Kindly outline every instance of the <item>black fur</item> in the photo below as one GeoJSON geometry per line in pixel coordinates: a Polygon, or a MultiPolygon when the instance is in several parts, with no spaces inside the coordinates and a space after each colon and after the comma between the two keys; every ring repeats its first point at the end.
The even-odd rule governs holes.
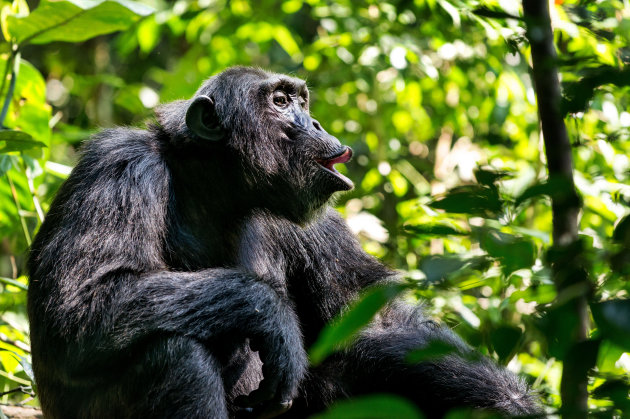
{"type": "Polygon", "coordinates": [[[333,192],[351,188],[349,181],[324,167],[340,154],[345,161],[350,152],[308,115],[308,93],[303,81],[250,68],[232,68],[206,81],[192,100],[169,103],[158,111],[158,123],[146,130],[115,129],[102,132],[85,145],[81,160],[59,192],[32,247],[29,264],[31,278],[28,299],[34,369],[43,411],[48,418],[154,417],[217,418],[248,413],[237,406],[253,406],[253,413],[268,417],[289,409],[285,416],[302,417],[322,409],[337,399],[369,392],[397,392],[414,400],[427,414],[437,417],[451,407],[462,406],[491,409],[506,414],[536,413],[536,403],[521,380],[487,360],[467,361],[470,349],[452,333],[427,319],[416,309],[397,303],[385,309],[352,348],[308,371],[304,348],[313,343],[322,327],[352,301],[365,286],[393,278],[393,272],[365,253],[337,213],[325,206],[333,192]],[[440,339],[457,346],[461,354],[414,365],[405,362],[406,352],[440,339]]]}

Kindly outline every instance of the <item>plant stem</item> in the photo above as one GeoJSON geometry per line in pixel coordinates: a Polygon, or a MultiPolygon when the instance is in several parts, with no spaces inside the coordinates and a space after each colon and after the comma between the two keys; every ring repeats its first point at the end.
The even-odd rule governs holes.
{"type": "Polygon", "coordinates": [[[26,224],[26,221],[22,213],[21,205],[20,205],[15,186],[9,174],[10,173],[6,173],[7,178],[9,182],[12,196],[17,209],[24,235],[29,248],[32,242],[31,236],[29,232],[28,227],[26,224]]]}
{"type": "Polygon", "coordinates": [[[11,73],[11,77],[9,87],[6,94],[1,112],[0,113],[0,129],[4,127],[4,123],[13,95],[15,89],[16,81],[17,76],[20,62],[20,55],[19,51],[15,50],[12,54],[13,62],[11,73]]]}
{"type": "Polygon", "coordinates": [[[15,57],[15,51],[13,46],[12,45],[11,52],[6,61],[5,67],[2,79],[0,86],[0,94],[1,96],[4,92],[5,84],[6,84],[6,80],[10,70],[12,67],[13,61],[15,57]]]}
{"type": "MultiPolygon", "coordinates": [[[[580,205],[573,179],[573,163],[571,146],[561,110],[561,92],[556,63],[557,59],[549,10],[549,0],[523,0],[524,19],[527,25],[527,37],[530,43],[532,60],[532,72],[544,142],[550,184],[555,185],[552,194],[553,240],[554,247],[567,247],[578,240],[578,216],[580,205]]],[[[561,391],[563,413],[566,417],[579,418],[587,418],[587,369],[579,374],[571,373],[571,365],[564,364],[561,391]]],[[[571,298],[568,303],[578,319],[577,326],[572,335],[574,344],[585,341],[587,337],[588,327],[588,306],[585,286],[584,291],[571,298]]],[[[552,267],[554,278],[559,295],[569,287],[576,285],[574,281],[564,279],[568,267],[556,262],[552,267]]]]}
{"type": "Polygon", "coordinates": [[[36,190],[35,189],[34,182],[31,169],[26,163],[23,154],[21,155],[23,164],[22,168],[26,177],[27,183],[33,202],[40,223],[43,223],[45,217],[44,212],[39,201],[36,190]]]}

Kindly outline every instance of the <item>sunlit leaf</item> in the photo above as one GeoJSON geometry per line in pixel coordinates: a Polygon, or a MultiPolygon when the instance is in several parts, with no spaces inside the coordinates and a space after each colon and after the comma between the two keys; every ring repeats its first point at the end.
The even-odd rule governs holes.
{"type": "Polygon", "coordinates": [[[599,399],[608,399],[613,401],[615,405],[623,408],[626,413],[630,407],[630,384],[628,377],[622,378],[610,379],[599,386],[593,391],[592,396],[599,399]]]}
{"type": "Polygon", "coordinates": [[[406,284],[394,283],[381,286],[377,286],[367,290],[363,296],[346,311],[323,329],[318,338],[309,351],[310,360],[313,365],[317,365],[333,352],[347,346],[361,329],[371,321],[373,317],[385,304],[393,299],[407,288],[406,284]]]}
{"type": "Polygon", "coordinates": [[[336,403],[326,412],[312,417],[315,419],[388,419],[394,418],[401,419],[421,419],[423,416],[411,402],[398,396],[390,395],[370,395],[336,403]]]}
{"type": "Polygon", "coordinates": [[[0,283],[2,283],[13,286],[25,291],[29,289],[27,286],[15,280],[10,278],[0,277],[0,283]]]}
{"type": "Polygon", "coordinates": [[[21,44],[29,43],[36,44],[43,44],[55,41],[78,42],[86,40],[96,36],[125,29],[142,17],[152,13],[153,9],[140,3],[128,0],[68,0],[60,1],[42,0],[37,8],[26,17],[11,16],[7,18],[8,31],[11,37],[21,44]]]}
{"type": "Polygon", "coordinates": [[[23,151],[35,148],[47,147],[41,142],[34,140],[30,134],[21,131],[9,130],[0,130],[0,153],[5,153],[17,151],[23,151]]]}

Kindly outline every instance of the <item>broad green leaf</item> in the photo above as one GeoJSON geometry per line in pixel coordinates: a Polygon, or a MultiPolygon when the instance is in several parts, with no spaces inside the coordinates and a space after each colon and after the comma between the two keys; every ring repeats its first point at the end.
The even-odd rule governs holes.
{"type": "Polygon", "coordinates": [[[589,102],[593,97],[597,88],[606,84],[612,84],[619,87],[626,87],[630,85],[630,67],[626,67],[618,68],[606,65],[603,65],[596,68],[587,68],[583,70],[584,76],[580,80],[573,82],[567,82],[563,83],[564,96],[561,108],[564,114],[584,111],[588,108],[589,102]]]}
{"type": "Polygon", "coordinates": [[[2,130],[0,133],[0,153],[6,153],[16,151],[23,151],[36,148],[47,147],[44,143],[34,140],[30,134],[21,131],[9,130],[2,130]]]}
{"type": "Polygon", "coordinates": [[[393,418],[400,419],[419,419],[423,417],[413,403],[401,397],[392,395],[382,395],[376,394],[374,395],[355,398],[349,400],[336,403],[327,411],[321,414],[314,416],[313,419],[389,419],[393,418]]]}
{"type": "Polygon", "coordinates": [[[4,174],[11,169],[12,165],[12,156],[8,155],[0,155],[0,177],[5,175],[4,174]]]}
{"type": "Polygon", "coordinates": [[[474,174],[476,179],[478,183],[483,185],[490,186],[499,180],[512,177],[512,174],[506,171],[500,171],[492,169],[480,167],[474,170],[474,174]]]}
{"type": "Polygon", "coordinates": [[[459,213],[483,216],[489,218],[493,218],[498,216],[502,210],[502,202],[496,188],[482,185],[468,185],[459,187],[452,189],[445,194],[429,204],[432,208],[439,209],[452,213],[459,213]]]}
{"type": "Polygon", "coordinates": [[[274,27],[273,36],[274,38],[287,54],[294,60],[300,61],[301,59],[300,50],[298,45],[290,31],[284,26],[279,26],[274,27]]]}
{"type": "Polygon", "coordinates": [[[153,50],[159,41],[159,35],[160,27],[153,18],[149,19],[145,19],[139,24],[137,37],[139,46],[141,51],[147,54],[153,50]]]}
{"type": "Polygon", "coordinates": [[[592,396],[599,399],[608,399],[613,401],[615,405],[622,408],[624,412],[630,411],[630,384],[626,378],[615,378],[607,380],[605,383],[599,386],[593,391],[592,396]]]}
{"type": "MultiPolygon", "coordinates": [[[[51,106],[46,103],[46,83],[40,72],[30,63],[23,59],[19,59],[19,64],[13,99],[10,104],[9,111],[4,122],[5,127],[16,129],[29,134],[43,143],[48,144],[51,133],[49,122],[51,115],[51,106]]],[[[0,55],[0,65],[4,66],[8,57],[7,54],[0,55]]]]}
{"type": "Polygon", "coordinates": [[[407,354],[406,360],[411,363],[416,363],[438,359],[455,352],[459,352],[456,346],[444,341],[431,341],[427,346],[422,348],[413,350],[407,354]]]}
{"type": "Polygon", "coordinates": [[[309,354],[312,365],[317,365],[323,361],[327,356],[334,352],[347,346],[361,329],[370,322],[375,314],[386,304],[398,295],[403,291],[409,287],[406,284],[395,283],[382,286],[377,286],[370,289],[353,305],[324,328],[310,350],[309,354]]]}
{"type": "Polygon", "coordinates": [[[522,18],[518,16],[508,13],[504,11],[499,8],[493,7],[489,7],[485,5],[478,7],[472,11],[475,15],[483,17],[491,18],[496,19],[510,19],[521,20],[522,18]]]}
{"type": "Polygon", "coordinates": [[[551,284],[536,284],[528,287],[522,290],[518,290],[511,294],[509,299],[511,303],[515,303],[522,298],[526,302],[535,302],[539,304],[544,304],[551,303],[556,298],[557,294],[555,287],[551,284]]]}
{"type": "Polygon", "coordinates": [[[597,363],[597,367],[600,371],[604,373],[614,371],[616,368],[616,364],[625,351],[621,348],[608,340],[604,340],[601,344],[599,350],[597,363]]]}
{"type": "Polygon", "coordinates": [[[522,335],[523,334],[521,329],[517,327],[507,325],[503,325],[493,329],[490,333],[490,339],[493,347],[498,356],[501,363],[505,363],[510,360],[511,356],[515,351],[522,335]]]}
{"type": "Polygon", "coordinates": [[[456,255],[432,255],[423,259],[420,268],[424,273],[429,283],[435,283],[445,281],[455,274],[461,272],[473,270],[482,270],[486,269],[491,261],[487,256],[479,256],[471,257],[456,255]]]}
{"type": "Polygon", "coordinates": [[[287,0],[283,2],[282,7],[283,12],[290,14],[294,13],[298,11],[302,8],[303,4],[303,0],[287,0]]]}
{"type": "Polygon", "coordinates": [[[630,299],[623,300],[619,299],[615,300],[610,300],[590,305],[601,336],[611,341],[630,352],[630,299]]]}
{"type": "Polygon", "coordinates": [[[630,245],[630,216],[626,215],[618,223],[614,230],[612,238],[615,241],[628,246],[630,245]]]}
{"type": "Polygon", "coordinates": [[[412,225],[407,225],[403,226],[403,230],[410,233],[420,236],[437,236],[458,235],[458,236],[471,234],[463,230],[452,225],[437,223],[430,223],[432,224],[412,225]]]}
{"type": "Polygon", "coordinates": [[[552,180],[546,180],[535,184],[529,187],[516,199],[515,203],[516,207],[520,205],[525,201],[531,198],[534,198],[545,195],[553,198],[562,200],[565,199],[573,199],[572,192],[573,188],[572,184],[565,179],[561,178],[556,178],[552,180]]]}
{"type": "Polygon", "coordinates": [[[145,5],[130,0],[65,0],[61,1],[43,0],[38,8],[25,17],[10,16],[7,18],[8,32],[13,39],[19,44],[45,44],[55,41],[80,42],[96,36],[126,29],[141,18],[152,13],[153,9],[145,5]]]}
{"type": "Polygon", "coordinates": [[[501,266],[504,273],[508,274],[518,269],[531,267],[535,263],[536,257],[536,247],[533,242],[525,238],[512,235],[491,229],[481,229],[480,245],[489,255],[501,261],[501,266]]]}

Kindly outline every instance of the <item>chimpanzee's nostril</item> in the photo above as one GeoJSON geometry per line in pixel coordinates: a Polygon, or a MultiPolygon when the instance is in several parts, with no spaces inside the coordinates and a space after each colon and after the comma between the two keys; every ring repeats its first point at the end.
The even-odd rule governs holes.
{"type": "Polygon", "coordinates": [[[321,126],[318,121],[314,120],[313,119],[313,124],[316,129],[320,131],[324,131],[323,130],[321,126]]]}

